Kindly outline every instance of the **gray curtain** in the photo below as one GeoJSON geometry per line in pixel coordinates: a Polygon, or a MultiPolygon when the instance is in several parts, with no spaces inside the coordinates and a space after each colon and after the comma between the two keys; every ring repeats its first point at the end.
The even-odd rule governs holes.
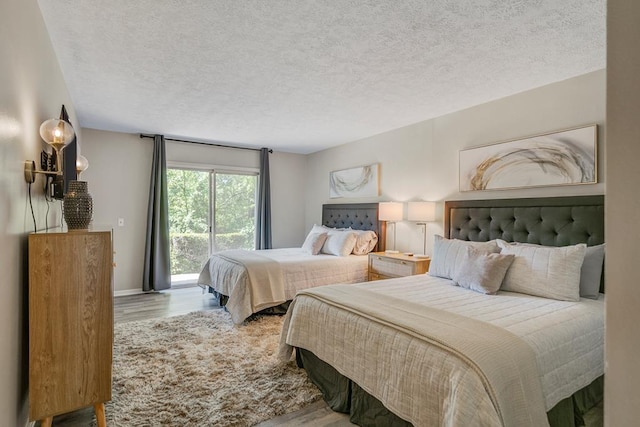
{"type": "Polygon", "coordinates": [[[170,261],[170,251],[168,205],[168,193],[166,172],[165,140],[163,135],[155,135],[149,198],[145,255],[143,286],[143,291],[158,291],[171,288],[170,261]]]}
{"type": "Polygon", "coordinates": [[[260,151],[260,172],[258,202],[256,224],[256,249],[272,249],[271,213],[270,192],[269,157],[269,148],[262,148],[260,151]]]}

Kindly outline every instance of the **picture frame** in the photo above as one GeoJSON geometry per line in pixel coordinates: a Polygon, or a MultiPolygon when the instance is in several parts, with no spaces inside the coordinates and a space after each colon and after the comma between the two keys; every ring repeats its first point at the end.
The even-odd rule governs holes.
{"type": "Polygon", "coordinates": [[[379,162],[374,164],[333,171],[329,173],[329,193],[330,198],[363,197],[378,197],[380,192],[379,183],[379,162]]]}
{"type": "Polygon", "coordinates": [[[512,140],[459,150],[459,186],[461,192],[566,185],[597,184],[597,124],[574,128],[512,140]]]}

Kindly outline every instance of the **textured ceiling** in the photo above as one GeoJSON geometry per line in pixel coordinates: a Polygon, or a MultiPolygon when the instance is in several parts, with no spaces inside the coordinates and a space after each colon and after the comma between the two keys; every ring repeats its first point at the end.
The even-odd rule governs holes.
{"type": "Polygon", "coordinates": [[[161,133],[169,136],[258,147],[267,146],[280,151],[307,153],[352,141],[605,67],[605,0],[389,0],[385,1],[343,0],[107,0],[38,0],[82,127],[127,132],[161,133]]]}

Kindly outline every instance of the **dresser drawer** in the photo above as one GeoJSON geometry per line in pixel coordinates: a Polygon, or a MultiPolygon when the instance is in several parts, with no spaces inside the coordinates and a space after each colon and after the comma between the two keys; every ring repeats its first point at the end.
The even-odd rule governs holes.
{"type": "Polygon", "coordinates": [[[402,260],[373,255],[371,260],[370,271],[372,273],[387,276],[407,276],[415,274],[415,263],[402,260]]]}
{"type": "Polygon", "coordinates": [[[392,278],[391,276],[387,276],[372,272],[369,272],[368,277],[368,281],[374,281],[387,279],[392,278]]]}

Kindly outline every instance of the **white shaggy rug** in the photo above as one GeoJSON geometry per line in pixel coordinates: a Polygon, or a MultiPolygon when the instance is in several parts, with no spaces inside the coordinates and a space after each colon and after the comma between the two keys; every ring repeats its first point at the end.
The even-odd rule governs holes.
{"type": "Polygon", "coordinates": [[[115,324],[113,379],[113,400],[105,406],[109,427],[142,426],[249,426],[285,413],[295,411],[321,398],[319,390],[307,380],[306,373],[296,367],[293,361],[286,363],[277,360],[276,354],[283,317],[277,316],[262,316],[239,327],[233,326],[228,313],[221,310],[215,310],[162,319],[115,324]]]}

